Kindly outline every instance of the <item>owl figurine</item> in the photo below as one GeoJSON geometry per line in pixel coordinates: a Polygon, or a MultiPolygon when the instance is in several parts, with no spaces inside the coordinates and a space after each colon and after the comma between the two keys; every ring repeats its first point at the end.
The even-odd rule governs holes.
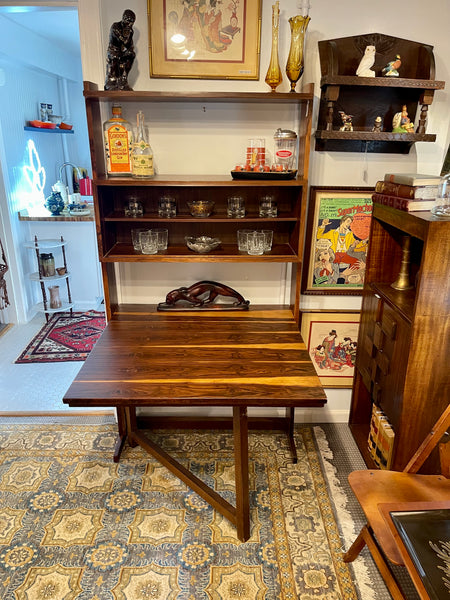
{"type": "Polygon", "coordinates": [[[359,77],[375,77],[375,72],[371,68],[375,61],[376,48],[372,44],[365,47],[365,52],[362,58],[356,71],[356,75],[359,77]]]}

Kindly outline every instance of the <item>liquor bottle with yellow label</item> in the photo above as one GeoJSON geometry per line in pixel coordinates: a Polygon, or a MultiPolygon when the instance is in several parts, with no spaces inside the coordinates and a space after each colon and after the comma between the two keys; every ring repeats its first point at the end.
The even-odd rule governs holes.
{"type": "Polygon", "coordinates": [[[152,149],[148,141],[144,123],[144,115],[142,111],[137,112],[137,134],[133,144],[131,153],[132,173],[132,177],[142,179],[152,178],[154,176],[153,153],[152,149]]]}
{"type": "Polygon", "coordinates": [[[120,105],[114,104],[112,108],[112,117],[104,123],[103,127],[106,164],[106,171],[108,176],[128,176],[132,175],[131,156],[132,129],[129,122],[122,117],[122,109],[120,105]]]}

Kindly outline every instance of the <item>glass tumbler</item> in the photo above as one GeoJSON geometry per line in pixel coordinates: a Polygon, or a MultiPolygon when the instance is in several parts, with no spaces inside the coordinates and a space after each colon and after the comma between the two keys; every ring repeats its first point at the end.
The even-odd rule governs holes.
{"type": "Polygon", "coordinates": [[[237,238],[238,250],[242,252],[247,252],[248,248],[248,234],[252,233],[252,231],[247,229],[242,229],[237,231],[237,238]]]}
{"type": "Polygon", "coordinates": [[[261,230],[264,235],[264,252],[270,252],[272,248],[273,240],[273,230],[261,230]]]}
{"type": "Polygon", "coordinates": [[[439,187],[437,196],[435,200],[431,209],[431,213],[438,217],[442,219],[450,219],[450,173],[442,177],[439,187]]]}
{"type": "Polygon", "coordinates": [[[175,198],[168,196],[163,196],[159,199],[158,206],[158,216],[162,218],[172,218],[176,216],[176,202],[175,198]]]}
{"type": "Polygon", "coordinates": [[[262,255],[264,252],[265,242],[265,238],[264,233],[256,231],[252,231],[252,232],[248,234],[247,238],[248,250],[247,249],[249,255],[262,255]]]}
{"type": "Polygon", "coordinates": [[[228,199],[227,212],[227,216],[233,218],[244,218],[245,214],[245,203],[244,199],[240,196],[233,196],[228,199]]]}
{"type": "Polygon", "coordinates": [[[159,228],[157,229],[152,229],[149,231],[156,233],[157,237],[157,241],[158,251],[162,251],[167,249],[168,245],[168,229],[159,228]]]}
{"type": "Polygon", "coordinates": [[[259,209],[259,216],[263,218],[272,218],[277,216],[277,203],[273,196],[267,195],[260,198],[259,209]]]}
{"type": "Polygon", "coordinates": [[[156,254],[158,251],[158,237],[155,231],[148,230],[141,232],[140,236],[141,246],[141,250],[143,254],[156,254]]]}
{"type": "Polygon", "coordinates": [[[131,232],[131,236],[132,240],[133,248],[135,251],[140,253],[142,252],[141,245],[140,235],[143,231],[144,232],[148,230],[143,228],[138,228],[136,229],[132,229],[131,232]]]}

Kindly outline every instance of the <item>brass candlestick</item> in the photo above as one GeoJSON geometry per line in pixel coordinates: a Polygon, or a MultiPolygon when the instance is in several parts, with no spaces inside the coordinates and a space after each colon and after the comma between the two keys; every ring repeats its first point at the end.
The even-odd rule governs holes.
{"type": "Polygon", "coordinates": [[[410,289],[414,287],[410,281],[410,260],[411,236],[402,236],[402,258],[400,270],[397,278],[391,285],[391,287],[397,290],[406,290],[410,289]]]}

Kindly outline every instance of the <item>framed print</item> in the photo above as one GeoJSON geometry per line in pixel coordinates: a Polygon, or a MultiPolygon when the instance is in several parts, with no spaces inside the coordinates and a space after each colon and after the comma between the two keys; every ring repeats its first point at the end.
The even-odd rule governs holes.
{"type": "Polygon", "coordinates": [[[310,193],[305,252],[305,263],[302,275],[302,294],[338,294],[349,295],[361,294],[364,284],[365,270],[373,206],[372,200],[373,188],[339,187],[312,187],[310,193]]]}
{"type": "Polygon", "coordinates": [[[217,0],[147,0],[150,62],[150,77],[173,78],[225,79],[236,79],[255,80],[259,78],[261,15],[261,0],[228,0],[224,2],[217,0]]]}
{"type": "Polygon", "coordinates": [[[321,383],[324,388],[352,388],[355,364],[360,315],[359,311],[349,312],[334,312],[302,311],[301,318],[301,334],[312,360],[321,383]]]}

